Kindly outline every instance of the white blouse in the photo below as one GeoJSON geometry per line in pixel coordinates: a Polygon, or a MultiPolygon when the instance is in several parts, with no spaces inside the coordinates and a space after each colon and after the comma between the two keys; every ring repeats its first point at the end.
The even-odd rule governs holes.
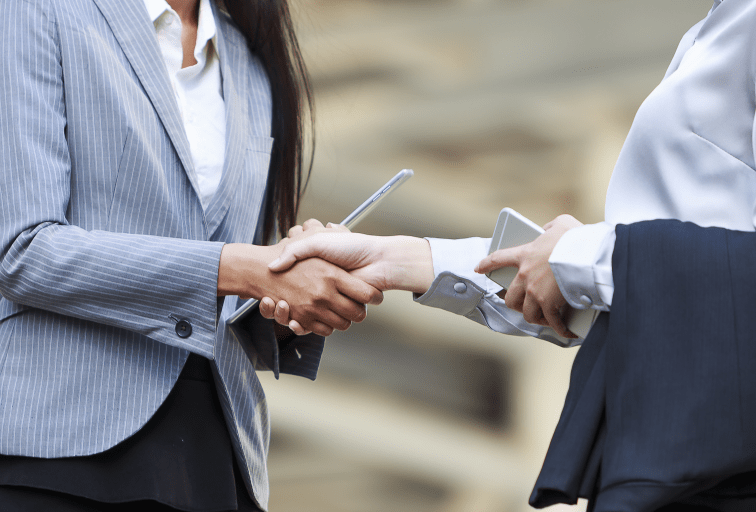
{"type": "Polygon", "coordinates": [[[613,173],[607,195],[604,223],[574,229],[567,233],[554,250],[550,262],[565,297],[574,306],[580,305],[579,296],[590,296],[590,303],[582,305],[608,310],[613,296],[611,261],[614,243],[614,225],[654,219],[679,219],[706,227],[714,226],[743,231],[754,231],[756,223],[756,164],[754,154],[754,120],[756,113],[756,35],[753,30],[756,22],[756,0],[717,0],[706,18],[686,33],[661,84],[652,92],[639,109],[613,173]]]}
{"type": "Polygon", "coordinates": [[[226,131],[226,117],[219,58],[216,48],[216,28],[209,0],[200,0],[197,36],[194,54],[197,64],[182,69],[183,51],[181,40],[182,25],[179,15],[163,0],[144,0],[148,14],[155,27],[157,38],[184,125],[200,190],[200,198],[203,208],[207,208],[221,181],[225,153],[226,131]]]}

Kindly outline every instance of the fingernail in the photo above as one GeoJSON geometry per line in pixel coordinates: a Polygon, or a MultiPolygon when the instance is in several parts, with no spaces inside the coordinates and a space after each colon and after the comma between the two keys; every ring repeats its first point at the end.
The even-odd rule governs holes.
{"type": "Polygon", "coordinates": [[[277,266],[280,262],[280,258],[277,258],[268,265],[269,268],[273,268],[277,266]]]}

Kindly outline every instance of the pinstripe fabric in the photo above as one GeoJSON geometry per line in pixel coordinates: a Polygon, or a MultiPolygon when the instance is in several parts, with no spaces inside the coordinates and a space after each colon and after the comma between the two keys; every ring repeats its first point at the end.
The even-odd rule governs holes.
{"type": "MultiPolygon", "coordinates": [[[[265,73],[225,14],[215,11],[227,118],[227,140],[223,176],[217,192],[205,213],[200,204],[188,143],[154,33],[142,0],[0,0],[0,40],[5,54],[0,63],[0,293],[0,453],[40,457],[76,456],[101,452],[135,433],[152,415],[170,391],[190,351],[212,359],[226,418],[241,466],[248,468],[246,484],[264,509],[268,502],[266,463],[269,427],[265,399],[253,366],[272,366],[257,359],[252,343],[277,343],[271,333],[237,331],[227,328],[222,318],[236,307],[236,298],[216,299],[218,260],[223,243],[252,241],[262,204],[271,150],[271,97],[265,73]],[[194,330],[190,338],[179,338],[173,318],[189,319],[194,330]]],[[[286,371],[315,378],[323,339],[299,339],[307,357],[280,356],[286,371]]]]}

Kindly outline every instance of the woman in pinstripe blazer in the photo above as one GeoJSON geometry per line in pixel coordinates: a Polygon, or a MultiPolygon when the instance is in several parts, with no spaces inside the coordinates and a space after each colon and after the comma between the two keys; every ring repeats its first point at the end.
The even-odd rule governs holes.
{"type": "Polygon", "coordinates": [[[285,1],[226,1],[224,6],[201,0],[0,0],[0,39],[5,52],[0,64],[0,323],[0,498],[3,510],[111,510],[109,503],[137,501],[185,510],[266,510],[268,498],[267,456],[269,427],[265,398],[254,370],[265,369],[315,378],[323,343],[320,335],[291,339],[256,314],[237,330],[223,321],[236,307],[238,296],[286,298],[299,322],[322,336],[364,318],[364,303],[381,301],[378,291],[325,262],[313,260],[287,274],[274,275],[265,268],[282,248],[251,245],[269,239],[277,226],[283,233],[294,221],[301,189],[302,113],[309,97],[285,1]],[[216,81],[214,101],[191,97],[193,83],[181,84],[182,72],[216,81]],[[195,130],[218,120],[222,143],[214,147],[195,130]],[[206,193],[207,164],[200,155],[217,156],[215,191],[206,193]],[[179,31],[166,29],[178,20],[179,31]]]}

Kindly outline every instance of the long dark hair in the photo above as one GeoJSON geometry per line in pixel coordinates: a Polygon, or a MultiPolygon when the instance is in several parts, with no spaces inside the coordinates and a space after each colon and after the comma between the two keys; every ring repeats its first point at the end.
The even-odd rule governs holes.
{"type": "Polygon", "coordinates": [[[309,78],[294,31],[287,0],[219,0],[246,38],[250,51],[260,58],[267,72],[272,90],[273,106],[272,135],[275,140],[272,151],[265,198],[264,215],[263,243],[269,243],[276,230],[283,236],[295,224],[302,194],[308,182],[312,164],[312,153],[314,149],[313,120],[313,101],[309,78]],[[306,167],[304,157],[307,128],[311,139],[310,151],[306,167]]]}

